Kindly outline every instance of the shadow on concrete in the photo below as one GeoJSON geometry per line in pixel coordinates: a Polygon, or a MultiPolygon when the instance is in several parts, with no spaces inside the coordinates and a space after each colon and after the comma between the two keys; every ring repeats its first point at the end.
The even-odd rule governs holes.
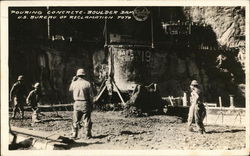
{"type": "Polygon", "coordinates": [[[107,137],[109,135],[100,135],[96,136],[92,136],[92,139],[101,139],[107,137]]]}
{"type": "Polygon", "coordinates": [[[92,143],[80,142],[76,142],[72,144],[70,144],[68,145],[68,149],[79,147],[90,146],[88,145],[99,144],[103,144],[103,142],[101,142],[97,141],[92,143]]]}
{"type": "Polygon", "coordinates": [[[54,121],[62,121],[73,120],[70,118],[53,118],[55,119],[51,118],[53,119],[44,119],[40,121],[40,123],[54,121]]]}
{"type": "Polygon", "coordinates": [[[231,130],[219,131],[215,130],[207,131],[206,134],[220,133],[234,133],[243,131],[247,131],[243,129],[233,129],[231,130]]]}
{"type": "Polygon", "coordinates": [[[32,146],[33,138],[29,138],[17,143],[16,142],[16,137],[14,137],[15,142],[14,140],[13,143],[9,144],[9,150],[15,150],[20,149],[18,150],[23,149],[25,149],[23,150],[30,148],[32,146]]]}
{"type": "MultiPolygon", "coordinates": [[[[62,140],[61,143],[54,144],[54,150],[68,150],[73,148],[82,147],[83,147],[95,144],[103,144],[103,142],[99,142],[99,141],[89,143],[83,142],[76,142],[75,140],[67,138],[68,137],[61,137],[60,139],[62,140]]],[[[104,137],[102,136],[96,136],[99,137],[104,137]]]]}
{"type": "Polygon", "coordinates": [[[146,133],[145,131],[140,132],[136,132],[126,131],[121,131],[120,134],[123,135],[136,135],[146,133]]]}

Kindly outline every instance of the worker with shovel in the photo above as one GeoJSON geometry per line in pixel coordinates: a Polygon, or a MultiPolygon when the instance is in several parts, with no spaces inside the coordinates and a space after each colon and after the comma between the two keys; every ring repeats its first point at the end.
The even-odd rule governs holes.
{"type": "Polygon", "coordinates": [[[73,129],[73,134],[72,138],[77,138],[78,136],[78,130],[82,127],[81,122],[82,118],[84,123],[85,135],[87,139],[88,139],[92,137],[91,130],[92,129],[91,114],[93,102],[93,91],[91,83],[87,80],[86,79],[86,74],[84,69],[78,69],[76,75],[77,76],[74,76],[70,85],[69,91],[72,91],[73,93],[74,104],[73,109],[74,107],[73,116],[73,124],[72,131],[73,129]]]}
{"type": "Polygon", "coordinates": [[[39,102],[41,98],[41,94],[40,83],[36,82],[38,83],[35,83],[33,87],[34,87],[34,89],[30,91],[30,92],[26,100],[26,102],[30,107],[31,105],[32,112],[33,110],[32,118],[32,122],[35,123],[40,122],[39,118],[38,117],[39,112],[38,103],[39,102]]]}
{"type": "Polygon", "coordinates": [[[190,87],[191,91],[190,100],[190,104],[191,104],[189,109],[188,120],[188,129],[189,131],[193,131],[193,128],[191,127],[193,119],[194,119],[199,132],[200,133],[202,134],[205,133],[205,129],[204,126],[203,121],[206,115],[206,111],[205,107],[203,103],[202,94],[201,90],[200,90],[198,82],[195,80],[194,79],[191,83],[190,87]]]}

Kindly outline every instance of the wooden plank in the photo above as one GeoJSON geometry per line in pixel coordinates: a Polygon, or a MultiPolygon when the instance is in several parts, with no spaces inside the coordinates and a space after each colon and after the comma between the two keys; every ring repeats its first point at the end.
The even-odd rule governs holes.
{"type": "Polygon", "coordinates": [[[25,135],[32,137],[34,137],[47,140],[56,141],[61,141],[59,140],[58,139],[60,135],[57,133],[46,132],[38,131],[31,130],[23,128],[12,126],[11,127],[12,132],[20,134],[25,135]]]}
{"type": "Polygon", "coordinates": [[[112,82],[116,89],[119,97],[121,100],[123,104],[124,106],[125,104],[125,103],[122,97],[118,88],[114,82],[112,80],[112,82]]]}
{"type": "Polygon", "coordinates": [[[98,100],[101,96],[107,87],[106,85],[105,85],[99,94],[95,99],[95,101],[99,101],[98,100]]]}
{"type": "Polygon", "coordinates": [[[169,95],[169,99],[172,106],[174,106],[173,102],[171,97],[169,95]]]}

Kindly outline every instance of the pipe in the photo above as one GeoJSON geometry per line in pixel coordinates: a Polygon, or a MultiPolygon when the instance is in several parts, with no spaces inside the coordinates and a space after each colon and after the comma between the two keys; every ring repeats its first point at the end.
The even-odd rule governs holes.
{"type": "MultiPolygon", "coordinates": [[[[47,19],[47,31],[48,39],[52,38],[51,37],[50,32],[50,21],[48,17],[47,19]]],[[[49,6],[47,6],[47,13],[49,9],[49,6]]],[[[48,15],[47,14],[47,16],[48,16],[48,15]]]]}
{"type": "Polygon", "coordinates": [[[151,48],[154,48],[154,33],[153,20],[153,13],[151,9],[151,48]]]}

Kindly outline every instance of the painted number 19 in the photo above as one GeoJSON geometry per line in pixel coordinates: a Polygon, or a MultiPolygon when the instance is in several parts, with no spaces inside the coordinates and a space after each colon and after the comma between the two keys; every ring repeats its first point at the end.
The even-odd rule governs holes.
{"type": "Polygon", "coordinates": [[[143,63],[145,61],[146,62],[150,62],[151,58],[151,52],[149,51],[141,51],[141,53],[140,53],[143,63]]]}

